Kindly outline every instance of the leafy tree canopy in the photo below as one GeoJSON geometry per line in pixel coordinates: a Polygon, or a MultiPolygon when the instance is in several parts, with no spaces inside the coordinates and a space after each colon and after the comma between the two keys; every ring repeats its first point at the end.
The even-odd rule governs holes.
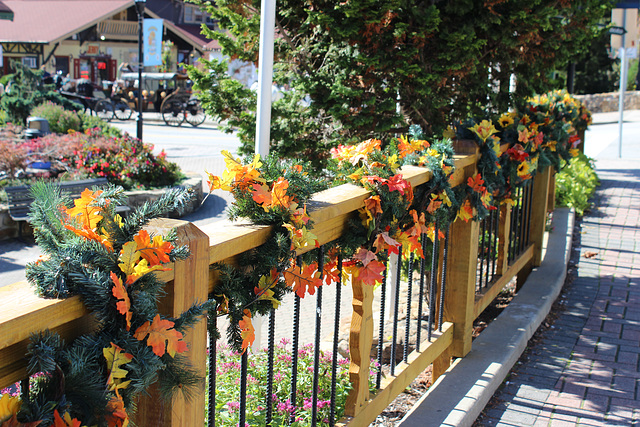
{"type": "MultiPolygon", "coordinates": [[[[277,3],[274,81],[279,85],[289,85],[284,98],[273,103],[271,131],[271,151],[283,157],[305,157],[320,162],[327,148],[372,137],[381,137],[406,133],[410,124],[418,124],[429,132],[440,132],[453,120],[494,111],[506,111],[516,99],[549,89],[548,72],[584,53],[599,30],[595,25],[609,11],[608,0],[458,0],[454,1],[398,0],[305,0],[282,0],[277,3]],[[517,90],[510,94],[509,83],[513,73],[517,78],[517,90]]],[[[241,152],[250,153],[254,148],[256,94],[229,77],[224,62],[202,61],[204,67],[188,69],[209,114],[226,121],[228,127],[237,129],[243,144],[241,152]]],[[[259,44],[260,0],[191,0],[200,4],[216,20],[223,31],[202,30],[210,37],[218,40],[225,55],[231,58],[257,63],[259,44]]]]}

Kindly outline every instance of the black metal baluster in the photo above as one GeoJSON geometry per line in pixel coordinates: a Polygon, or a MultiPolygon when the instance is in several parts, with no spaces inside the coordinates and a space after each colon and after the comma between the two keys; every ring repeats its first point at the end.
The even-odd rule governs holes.
{"type": "Polygon", "coordinates": [[[522,191],[521,202],[521,221],[520,230],[519,251],[520,254],[526,246],[525,235],[526,237],[527,217],[527,206],[529,182],[528,180],[523,187],[522,191]]]}
{"type": "Polygon", "coordinates": [[[408,361],[408,353],[410,334],[411,308],[412,296],[413,269],[414,255],[412,252],[409,257],[408,270],[408,280],[407,299],[406,308],[405,331],[405,340],[403,348],[403,359],[406,364],[408,361]]]}
{"type": "Polygon", "coordinates": [[[428,341],[431,342],[432,333],[433,331],[435,311],[435,300],[437,281],[438,270],[439,244],[438,233],[439,235],[439,221],[436,219],[434,227],[434,236],[431,266],[431,279],[429,289],[429,306],[428,329],[428,341]]]}
{"type": "Polygon", "coordinates": [[[335,409],[336,403],[337,370],[338,352],[338,344],[340,324],[341,291],[342,285],[342,256],[338,255],[338,271],[339,279],[337,284],[336,282],[336,296],[335,315],[334,326],[333,349],[331,384],[331,389],[330,412],[329,423],[330,427],[334,427],[336,413],[335,409]]]}
{"type": "Polygon", "coordinates": [[[395,376],[396,356],[397,326],[399,309],[400,280],[401,278],[401,267],[402,261],[401,257],[402,251],[402,247],[400,244],[399,249],[398,262],[396,274],[396,286],[394,300],[394,307],[393,328],[391,349],[390,364],[390,370],[391,376],[395,376]]]}
{"type": "MultiPolygon", "coordinates": [[[[387,258],[383,275],[383,279],[381,287],[379,329],[378,341],[377,358],[378,364],[379,366],[376,378],[376,388],[380,389],[381,385],[382,371],[381,367],[382,363],[384,336],[385,313],[386,297],[386,285],[388,274],[389,263],[387,258]]],[[[388,251],[387,254],[388,257],[388,251]]]]}
{"type": "Polygon", "coordinates": [[[486,248],[485,242],[486,238],[486,219],[483,219],[481,223],[481,233],[479,257],[480,269],[478,276],[479,281],[478,290],[483,290],[484,264],[486,248]]]}
{"type": "Polygon", "coordinates": [[[248,349],[246,349],[242,355],[241,360],[241,367],[240,390],[239,422],[239,426],[245,426],[246,422],[246,418],[247,388],[248,354],[248,349]]]}
{"type": "Polygon", "coordinates": [[[419,296],[418,307],[418,314],[417,327],[416,342],[417,350],[420,351],[421,347],[421,329],[423,310],[424,289],[426,269],[426,253],[428,236],[424,232],[421,235],[421,243],[423,255],[420,266],[419,296]]]}
{"type": "Polygon", "coordinates": [[[529,187],[527,208],[528,216],[528,218],[526,232],[526,244],[528,245],[530,243],[530,239],[531,219],[532,215],[533,195],[533,183],[530,183],[529,187]]]}
{"type": "Polygon", "coordinates": [[[496,211],[491,210],[487,219],[488,223],[488,233],[489,237],[488,246],[488,252],[486,264],[486,284],[490,283],[493,279],[492,270],[492,264],[495,239],[493,226],[494,224],[494,212],[496,211]]]}
{"type": "Polygon", "coordinates": [[[440,292],[440,304],[439,309],[438,329],[441,333],[442,331],[443,315],[444,307],[446,286],[447,270],[448,253],[449,239],[449,233],[451,227],[447,226],[444,243],[442,265],[441,287],[440,292]]]}
{"type": "Polygon", "coordinates": [[[274,370],[275,336],[275,308],[270,311],[269,321],[268,344],[268,369],[266,405],[266,425],[270,427],[273,416],[273,390],[274,370]]]}
{"type": "MultiPolygon", "coordinates": [[[[292,349],[292,365],[291,386],[290,403],[294,410],[290,415],[290,422],[295,422],[295,413],[297,392],[298,360],[299,340],[300,318],[300,306],[301,302],[299,297],[296,293],[294,296],[294,313],[293,326],[292,349]]],[[[297,265],[301,265],[301,260],[298,256],[297,265]]]]}
{"type": "Polygon", "coordinates": [[[208,395],[208,427],[215,427],[216,401],[216,386],[217,364],[217,341],[215,337],[217,325],[217,313],[214,311],[210,316],[208,320],[209,338],[209,355],[208,359],[209,363],[208,386],[209,386],[208,395]]]}
{"type": "MultiPolygon", "coordinates": [[[[314,427],[317,425],[317,416],[318,410],[317,406],[318,402],[319,373],[321,329],[322,317],[322,304],[323,286],[317,287],[316,302],[315,339],[313,377],[312,406],[312,413],[311,426],[314,427]]],[[[324,246],[320,246],[318,249],[318,269],[320,273],[320,279],[323,275],[324,265],[324,246]]]]}
{"type": "Polygon", "coordinates": [[[492,276],[495,277],[497,270],[497,261],[498,251],[499,237],[500,215],[500,210],[495,211],[494,219],[495,241],[494,248],[493,261],[492,276]]]}
{"type": "Polygon", "coordinates": [[[521,207],[522,201],[522,190],[520,187],[517,191],[516,219],[515,217],[516,223],[515,229],[514,248],[514,255],[517,256],[520,254],[519,248],[521,240],[521,230],[522,220],[521,215],[522,205],[521,207]]]}
{"type": "Polygon", "coordinates": [[[514,257],[515,235],[515,223],[516,225],[515,216],[516,203],[514,199],[514,202],[511,208],[510,223],[509,232],[508,239],[509,237],[508,248],[508,262],[511,263],[514,257]]]}

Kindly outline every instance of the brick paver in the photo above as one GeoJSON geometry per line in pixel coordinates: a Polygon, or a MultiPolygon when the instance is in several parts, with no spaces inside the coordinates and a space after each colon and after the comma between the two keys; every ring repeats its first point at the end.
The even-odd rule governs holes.
{"type": "Polygon", "coordinates": [[[635,162],[608,160],[597,163],[601,184],[594,199],[597,208],[585,216],[581,223],[581,238],[574,250],[573,260],[577,263],[575,278],[563,293],[565,308],[551,328],[544,332],[541,340],[530,349],[526,361],[519,362],[476,424],[495,426],[640,426],[640,169],[635,162]]]}

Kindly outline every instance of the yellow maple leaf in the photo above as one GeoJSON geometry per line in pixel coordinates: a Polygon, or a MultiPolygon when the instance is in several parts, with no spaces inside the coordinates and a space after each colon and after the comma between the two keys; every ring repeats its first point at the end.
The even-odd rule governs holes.
{"type": "Polygon", "coordinates": [[[64,209],[69,217],[77,219],[83,227],[85,226],[93,230],[96,228],[99,221],[103,218],[100,214],[101,212],[101,208],[94,205],[95,201],[102,193],[102,191],[98,191],[94,192],[86,188],[81,194],[81,197],[74,200],[74,207],[64,209]]]}
{"type": "Polygon", "coordinates": [[[131,380],[123,381],[129,372],[121,367],[133,360],[133,355],[124,352],[122,348],[113,343],[109,343],[112,344],[108,347],[103,348],[103,354],[105,358],[107,366],[108,376],[106,385],[110,391],[127,388],[131,380]]]}
{"type": "Polygon", "coordinates": [[[122,272],[128,275],[133,274],[135,270],[135,266],[141,256],[137,249],[137,244],[134,242],[128,242],[123,245],[120,253],[119,258],[120,263],[118,264],[122,272]]]}
{"type": "Polygon", "coordinates": [[[277,283],[278,279],[278,275],[277,270],[273,267],[269,275],[265,275],[260,278],[259,282],[257,287],[254,287],[254,293],[257,295],[259,300],[266,300],[271,301],[273,309],[277,309],[281,302],[274,298],[274,292],[272,289],[277,283]]]}
{"type": "Polygon", "coordinates": [[[460,218],[466,222],[473,218],[473,209],[471,205],[469,200],[466,200],[459,210],[456,219],[460,218]]]}

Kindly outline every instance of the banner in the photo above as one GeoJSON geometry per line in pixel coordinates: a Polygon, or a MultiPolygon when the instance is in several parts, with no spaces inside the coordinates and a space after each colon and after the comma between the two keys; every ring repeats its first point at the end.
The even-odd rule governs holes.
{"type": "Polygon", "coordinates": [[[145,19],[143,22],[143,62],[144,66],[153,66],[162,65],[162,45],[163,23],[163,19],[145,19]]]}

